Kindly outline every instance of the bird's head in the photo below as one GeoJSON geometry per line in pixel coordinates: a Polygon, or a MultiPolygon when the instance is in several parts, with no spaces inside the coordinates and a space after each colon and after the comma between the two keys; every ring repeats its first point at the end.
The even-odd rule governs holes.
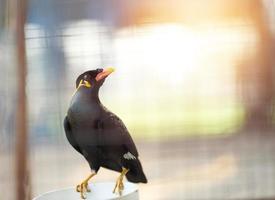
{"type": "Polygon", "coordinates": [[[77,91],[80,87],[84,87],[89,88],[93,90],[98,90],[103,83],[106,77],[108,77],[113,71],[114,73],[114,68],[113,68],[109,67],[111,68],[101,69],[101,68],[94,70],[87,71],[78,76],[78,77],[76,80],[76,87],[77,91]]]}

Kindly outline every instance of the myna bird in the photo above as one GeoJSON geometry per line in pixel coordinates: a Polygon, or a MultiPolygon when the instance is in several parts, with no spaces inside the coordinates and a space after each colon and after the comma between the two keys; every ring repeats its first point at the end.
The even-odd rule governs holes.
{"type": "Polygon", "coordinates": [[[114,194],[117,190],[121,196],[124,187],[122,182],[125,175],[129,182],[138,183],[147,183],[147,179],[143,171],[142,166],[138,158],[138,151],[126,127],[120,118],[103,106],[98,96],[99,90],[105,80],[114,70],[113,68],[104,69],[98,69],[84,72],[76,80],[76,91],[73,96],[66,116],[64,120],[64,127],[67,139],[72,146],[87,160],[92,172],[87,178],[76,187],[77,192],[81,192],[81,198],[85,199],[85,193],[91,191],[88,187],[88,181],[95,175],[101,167],[116,171],[121,173],[116,182],[113,192],[114,194]]]}

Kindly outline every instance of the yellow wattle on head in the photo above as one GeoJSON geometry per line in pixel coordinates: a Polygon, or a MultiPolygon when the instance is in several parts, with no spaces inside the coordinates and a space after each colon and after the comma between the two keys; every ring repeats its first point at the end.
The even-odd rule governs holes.
{"type": "Polygon", "coordinates": [[[82,86],[89,88],[91,87],[91,84],[87,81],[82,79],[79,84],[77,88],[77,90],[82,86]]]}

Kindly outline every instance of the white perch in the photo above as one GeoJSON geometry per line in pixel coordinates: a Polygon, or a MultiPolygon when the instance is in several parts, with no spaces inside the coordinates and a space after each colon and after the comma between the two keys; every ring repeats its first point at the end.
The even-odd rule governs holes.
{"type": "MultiPolygon", "coordinates": [[[[93,183],[89,185],[91,192],[86,194],[86,200],[118,200],[116,199],[123,200],[138,200],[139,198],[137,185],[132,183],[126,182],[124,182],[124,190],[121,196],[117,194],[112,193],[113,189],[114,189],[115,183],[113,182],[103,182],[101,183],[93,183]]],[[[81,200],[80,195],[80,193],[76,192],[75,188],[72,187],[68,188],[51,191],[41,195],[33,199],[34,200],[81,200]]]]}

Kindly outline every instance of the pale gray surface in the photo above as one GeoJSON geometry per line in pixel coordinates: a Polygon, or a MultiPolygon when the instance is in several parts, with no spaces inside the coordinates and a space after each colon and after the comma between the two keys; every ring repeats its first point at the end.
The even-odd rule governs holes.
{"type": "MultiPolygon", "coordinates": [[[[100,183],[93,183],[89,185],[92,191],[86,195],[87,199],[87,200],[91,199],[94,200],[105,200],[109,199],[109,200],[113,199],[126,200],[137,200],[139,199],[138,190],[137,186],[135,184],[127,182],[124,182],[124,187],[125,187],[122,195],[112,193],[113,189],[115,185],[115,182],[104,182],[100,183]]],[[[76,192],[75,188],[70,187],[72,188],[67,188],[48,192],[37,197],[32,200],[76,200],[81,199],[80,197],[80,193],[76,192]]]]}
{"type": "MultiPolygon", "coordinates": [[[[170,140],[166,142],[156,141],[140,143],[136,141],[145,173],[148,179],[148,184],[138,184],[140,200],[173,200],[184,199],[193,200],[250,199],[266,199],[275,197],[275,137],[274,132],[270,133],[262,132],[258,134],[245,133],[224,137],[211,137],[170,140]]],[[[35,143],[31,144],[30,160],[30,164],[32,191],[32,197],[60,188],[74,187],[87,177],[91,172],[88,164],[84,157],[74,150],[64,137],[64,143],[49,144],[35,143]]],[[[12,152],[6,152],[0,151],[0,161],[1,165],[0,174],[0,199],[11,200],[15,199],[14,190],[15,186],[13,181],[14,173],[12,152]]],[[[105,182],[115,181],[118,177],[119,173],[102,168],[100,168],[97,175],[91,179],[90,183],[105,182]]]]}

